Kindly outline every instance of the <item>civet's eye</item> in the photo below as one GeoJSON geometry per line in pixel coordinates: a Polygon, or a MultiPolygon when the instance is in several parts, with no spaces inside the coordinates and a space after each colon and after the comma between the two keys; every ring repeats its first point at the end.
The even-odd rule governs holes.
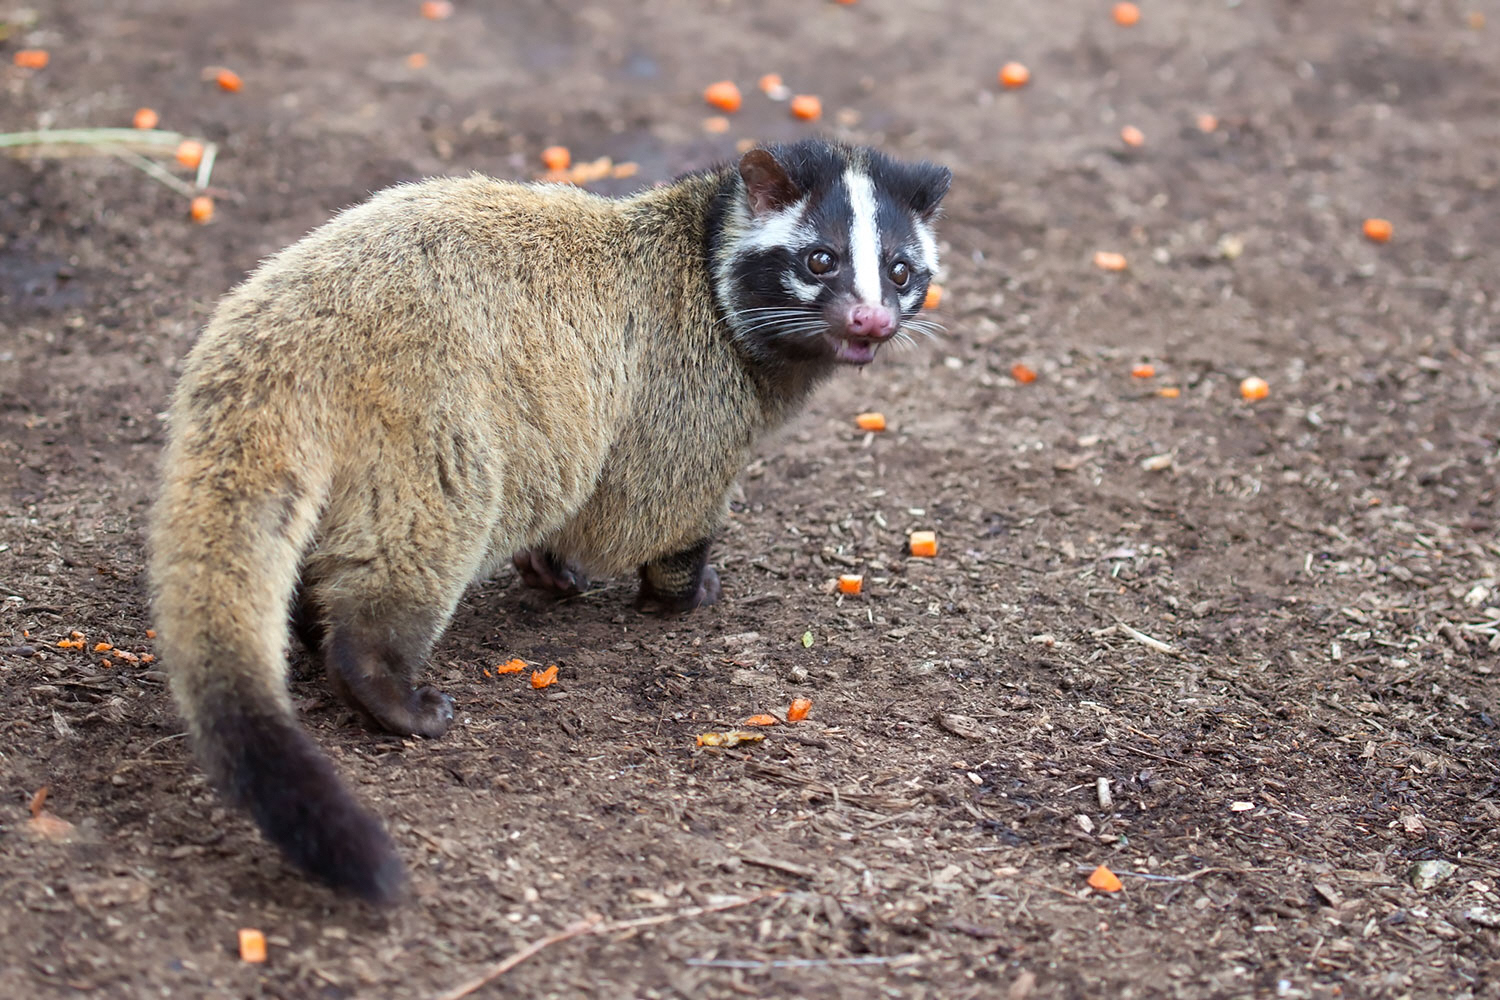
{"type": "Polygon", "coordinates": [[[908,282],[910,278],[910,268],[906,261],[897,261],[892,263],[888,270],[889,276],[894,284],[898,287],[904,287],[908,282]]]}
{"type": "Polygon", "coordinates": [[[836,266],[836,261],[833,255],[828,251],[819,249],[810,253],[807,259],[807,267],[813,274],[822,275],[832,272],[836,266]]]}

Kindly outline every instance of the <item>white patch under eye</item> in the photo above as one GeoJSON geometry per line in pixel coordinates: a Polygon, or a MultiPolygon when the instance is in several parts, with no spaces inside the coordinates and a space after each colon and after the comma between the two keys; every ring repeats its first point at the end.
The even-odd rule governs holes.
{"type": "Polygon", "coordinates": [[[861,302],[868,305],[881,305],[883,297],[880,269],[880,238],[877,222],[877,206],[873,183],[867,175],[850,168],[843,177],[849,193],[851,208],[850,239],[850,254],[855,292],[861,302]]]}
{"type": "Polygon", "coordinates": [[[934,273],[938,265],[938,252],[934,234],[930,226],[919,220],[914,219],[912,225],[919,246],[918,263],[928,274],[934,273]]]}
{"type": "Polygon", "coordinates": [[[899,298],[900,305],[903,313],[913,313],[921,303],[924,296],[920,294],[915,290],[902,294],[899,298]]]}
{"type": "Polygon", "coordinates": [[[783,286],[790,295],[804,303],[812,303],[816,301],[822,291],[822,286],[816,283],[804,281],[794,274],[788,273],[783,276],[783,286]]]}

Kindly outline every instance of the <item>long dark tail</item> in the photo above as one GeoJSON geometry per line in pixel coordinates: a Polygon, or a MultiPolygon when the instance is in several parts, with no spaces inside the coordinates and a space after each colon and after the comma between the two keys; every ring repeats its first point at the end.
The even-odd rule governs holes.
{"type": "Polygon", "coordinates": [[[173,412],[174,434],[166,456],[164,488],[152,521],[150,572],[158,648],[198,755],[215,787],[251,814],[265,835],[296,865],[318,880],[378,903],[394,901],[404,884],[403,865],[380,821],[351,795],[326,757],[298,724],[285,685],[288,612],[302,554],[311,541],[328,478],[326,461],[307,453],[307,426],[275,426],[275,408],[259,409],[255,429],[215,427],[212,417],[195,420],[181,396],[173,412]]]}
{"type": "Polygon", "coordinates": [[[293,863],[318,880],[376,903],[390,903],[398,897],[404,884],[404,866],[380,821],[353,798],[324,754],[293,719],[273,705],[253,705],[241,699],[236,704],[200,705],[202,735],[197,741],[197,754],[218,788],[250,813],[266,837],[293,863]]]}

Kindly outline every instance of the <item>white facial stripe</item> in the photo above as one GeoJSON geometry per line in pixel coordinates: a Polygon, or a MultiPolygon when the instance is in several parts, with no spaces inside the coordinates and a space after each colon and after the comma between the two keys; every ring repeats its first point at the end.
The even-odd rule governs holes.
{"type": "Polygon", "coordinates": [[[912,224],[920,249],[920,258],[918,262],[929,274],[936,272],[938,264],[938,252],[935,237],[930,226],[920,220],[914,219],[912,224]]]}
{"type": "Polygon", "coordinates": [[[843,175],[851,202],[850,253],[855,293],[861,302],[868,305],[880,305],[883,301],[880,267],[880,237],[877,222],[877,206],[873,184],[867,175],[850,169],[843,175]]]}
{"type": "Polygon", "coordinates": [[[900,296],[899,299],[903,313],[909,313],[914,312],[921,303],[923,297],[914,290],[900,296]]]}
{"type": "Polygon", "coordinates": [[[811,227],[804,224],[803,216],[808,205],[808,198],[803,198],[792,205],[751,222],[748,231],[738,244],[737,253],[783,248],[795,251],[816,241],[818,237],[811,227]]]}

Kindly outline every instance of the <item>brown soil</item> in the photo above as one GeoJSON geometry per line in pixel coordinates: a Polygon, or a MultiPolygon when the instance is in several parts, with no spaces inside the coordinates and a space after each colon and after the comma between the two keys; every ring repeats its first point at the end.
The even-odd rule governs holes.
{"type": "Polygon", "coordinates": [[[194,227],[179,196],[108,157],[0,160],[0,899],[0,995],[432,997],[593,911],[614,921],[671,918],[555,943],[478,995],[651,997],[1496,996],[1500,988],[1497,431],[1500,421],[1500,7],[1493,1],[1149,2],[1137,28],[1116,27],[1106,4],[730,2],[613,4],[463,3],[449,21],[422,21],[414,3],[48,0],[38,22],[2,45],[0,129],[124,124],[145,103],[173,127],[220,143],[218,218],[194,227]],[[293,683],[307,725],[392,828],[415,876],[409,903],[376,913],[303,882],[203,784],[156,666],[91,652],[96,641],[147,654],[141,540],[172,373],[216,299],[261,258],[376,187],[439,172],[529,177],[545,144],[641,164],[637,177],[593,185],[616,192],[733,154],[738,137],[795,137],[809,129],[752,88],[767,70],[824,99],[830,132],[951,164],[944,338],[836,380],[752,468],[718,554],[727,600],[683,619],[647,619],[631,609],[631,580],[559,605],[502,576],[468,595],[429,672],[460,704],[460,725],[432,744],[365,733],[313,678],[293,683]],[[697,749],[693,737],[798,697],[814,700],[812,717],[745,748],[697,749]],[[701,87],[730,76],[748,93],[728,135],[704,132],[701,87]],[[561,665],[561,683],[545,692],[484,670],[512,656],[561,665]],[[72,836],[48,840],[27,819],[40,787],[72,836]],[[268,933],[268,963],[239,962],[237,928],[268,933]],[[995,69],[1013,57],[1033,70],[1029,88],[1001,93],[995,69]],[[1414,888],[1408,870],[1427,859],[1458,866],[1433,888],[1414,888]],[[199,71],[223,63],[245,77],[242,93],[222,94],[199,71]],[[864,596],[836,598],[825,583],[850,569],[867,575],[864,596]],[[1101,862],[1122,875],[1123,893],[1093,893],[1084,879],[1101,862]],[[907,558],[908,530],[937,530],[938,558],[907,558]],[[12,69],[12,49],[51,49],[46,70],[12,69]],[[867,438],[850,417],[878,407],[892,430],[867,438]],[[1247,404],[1236,387],[1250,373],[1270,382],[1269,399],[1247,404]],[[1394,221],[1388,245],[1362,238],[1363,218],[1394,221]],[[1127,272],[1096,270],[1097,249],[1126,253],[1127,272]],[[1009,377],[1018,360],[1041,375],[1027,386],[1009,377]],[[1140,149],[1118,141],[1126,123],[1145,132],[1140,149]],[[75,629],[89,649],[56,648],[75,629]]]}

